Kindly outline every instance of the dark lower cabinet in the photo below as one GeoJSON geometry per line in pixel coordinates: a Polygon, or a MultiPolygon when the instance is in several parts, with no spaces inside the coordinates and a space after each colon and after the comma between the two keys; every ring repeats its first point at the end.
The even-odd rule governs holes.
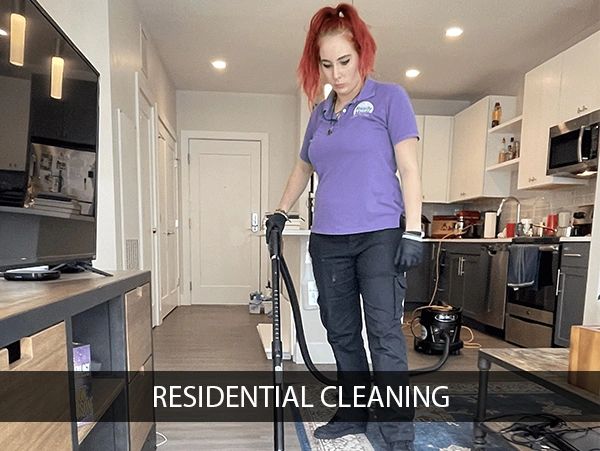
{"type": "Polygon", "coordinates": [[[506,293],[506,282],[508,255],[506,243],[468,243],[452,242],[441,244],[442,248],[440,263],[441,275],[436,299],[437,303],[443,303],[462,308],[463,316],[499,330],[504,329],[504,324],[506,293]]]}
{"type": "Polygon", "coordinates": [[[435,282],[435,260],[434,243],[426,242],[424,245],[424,252],[423,261],[419,266],[412,268],[406,273],[407,285],[405,301],[412,303],[429,303],[433,290],[435,282]]]}
{"type": "Polygon", "coordinates": [[[488,266],[485,261],[485,256],[480,245],[467,243],[463,244],[450,244],[446,245],[446,265],[444,269],[447,270],[447,302],[456,307],[462,307],[463,311],[463,315],[476,319],[484,307],[486,284],[488,275],[485,270],[488,266]]]}
{"type": "Polygon", "coordinates": [[[560,346],[568,347],[570,342],[570,337],[571,325],[582,325],[584,311],[589,255],[589,243],[570,243],[562,246],[561,257],[561,264],[559,272],[555,318],[554,337],[554,344],[560,346]]]}

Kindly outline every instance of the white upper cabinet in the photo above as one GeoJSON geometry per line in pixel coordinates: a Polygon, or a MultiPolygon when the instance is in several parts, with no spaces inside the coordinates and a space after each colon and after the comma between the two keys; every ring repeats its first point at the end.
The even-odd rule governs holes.
{"type": "MultiPolygon", "coordinates": [[[[522,130],[521,137],[521,155],[519,165],[518,189],[546,188],[553,186],[583,184],[587,182],[578,179],[565,177],[547,176],[546,172],[548,155],[549,128],[561,122],[576,115],[577,108],[581,108],[584,103],[575,99],[592,98],[588,96],[581,96],[575,93],[576,87],[572,85],[573,79],[566,83],[562,77],[569,77],[569,72],[574,72],[574,61],[565,57],[567,53],[579,46],[579,44],[549,60],[527,73],[525,77],[522,130]],[[569,70],[565,70],[565,64],[571,65],[569,70]],[[565,113],[565,117],[561,116],[561,110],[565,113]],[[574,105],[569,107],[565,105],[574,105]]],[[[576,66],[583,71],[585,66],[590,61],[579,61],[576,66]]],[[[578,86],[579,90],[588,90],[584,86],[578,86]]],[[[593,105],[588,101],[588,109],[593,105]]]]}
{"type": "Polygon", "coordinates": [[[511,96],[487,96],[456,115],[454,119],[454,128],[452,149],[449,200],[453,202],[482,197],[499,197],[508,195],[510,188],[510,173],[494,171],[486,173],[486,168],[497,160],[499,135],[488,133],[491,123],[491,115],[495,102],[500,102],[503,112],[503,119],[501,123],[515,116],[516,98],[511,96]]]}
{"type": "Polygon", "coordinates": [[[423,202],[427,202],[444,203],[448,201],[448,188],[453,127],[454,118],[450,116],[424,116],[424,131],[421,135],[423,146],[422,162],[421,167],[423,202]]]}
{"type": "Polygon", "coordinates": [[[559,123],[591,112],[600,108],[600,31],[578,43],[562,53],[562,74],[560,86],[559,123]]]}

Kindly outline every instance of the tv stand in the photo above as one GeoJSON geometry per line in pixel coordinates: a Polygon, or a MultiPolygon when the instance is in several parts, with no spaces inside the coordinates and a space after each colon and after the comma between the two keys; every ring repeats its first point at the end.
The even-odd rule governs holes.
{"type": "Polygon", "coordinates": [[[78,272],[87,271],[108,277],[112,277],[114,275],[109,273],[93,267],[91,263],[85,262],[77,262],[73,263],[64,263],[52,268],[52,271],[71,272],[78,272]]]}

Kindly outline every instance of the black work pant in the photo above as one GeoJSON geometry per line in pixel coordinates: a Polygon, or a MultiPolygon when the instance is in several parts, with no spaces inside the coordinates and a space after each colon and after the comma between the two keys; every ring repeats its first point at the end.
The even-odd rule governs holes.
{"type": "MultiPolygon", "coordinates": [[[[405,338],[401,329],[406,285],[404,274],[398,272],[394,265],[394,257],[401,238],[401,231],[397,229],[388,229],[380,231],[345,235],[311,234],[309,247],[316,283],[319,293],[318,301],[321,319],[334,354],[338,373],[338,381],[342,387],[344,404],[352,403],[353,385],[370,385],[369,367],[361,333],[362,325],[360,295],[362,296],[366,328],[376,385],[381,386],[384,394],[384,386],[408,386],[408,370],[405,338]]],[[[387,442],[402,440],[414,440],[414,430],[411,421],[414,415],[414,409],[394,407],[374,410],[382,433],[387,442]]],[[[367,421],[369,411],[365,408],[338,409],[337,418],[348,421],[367,421]]]]}

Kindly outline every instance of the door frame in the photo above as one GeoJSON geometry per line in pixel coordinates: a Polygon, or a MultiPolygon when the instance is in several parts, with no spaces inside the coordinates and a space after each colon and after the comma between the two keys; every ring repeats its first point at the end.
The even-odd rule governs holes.
{"type": "MultiPolygon", "coordinates": [[[[181,160],[179,157],[179,146],[177,141],[176,134],[164,118],[158,115],[155,151],[153,158],[155,164],[158,164],[159,141],[163,131],[171,138],[174,144],[176,164],[175,169],[177,184],[177,203],[176,208],[177,214],[176,225],[176,229],[178,248],[178,276],[177,303],[176,308],[181,305],[182,289],[182,260],[181,255],[182,251],[181,244],[181,223],[182,225],[181,216],[182,212],[181,201],[181,160]]],[[[160,265],[160,246],[159,232],[155,236],[155,241],[157,248],[157,265],[160,265]]],[[[158,180],[154,179],[155,191],[157,195],[155,199],[156,202],[155,206],[158,206],[158,180]]],[[[162,307],[158,313],[160,317],[160,323],[162,323],[162,307]]],[[[156,171],[155,176],[159,177],[158,165],[154,167],[156,171]]],[[[161,228],[160,227],[157,214],[156,219],[157,229],[161,228]]],[[[157,296],[160,298],[162,293],[160,291],[157,296]]],[[[158,281],[160,279],[157,274],[158,281]]]]}
{"type": "MultiPolygon", "coordinates": [[[[158,148],[159,130],[160,123],[174,140],[177,153],[179,150],[175,130],[166,118],[160,113],[155,96],[145,75],[137,71],[134,78],[135,92],[136,135],[137,139],[136,150],[138,160],[147,156],[141,154],[139,131],[140,102],[144,96],[152,111],[151,125],[150,158],[149,164],[150,168],[151,212],[151,222],[150,226],[153,231],[158,231],[157,202],[157,172],[156,161],[158,148]]],[[[160,298],[160,279],[158,275],[160,268],[160,260],[158,238],[158,234],[153,232],[151,240],[151,259],[152,263],[151,274],[152,316],[152,327],[162,325],[160,298]]],[[[143,219],[140,213],[139,219],[140,227],[139,231],[140,235],[139,257],[140,265],[143,260],[143,228],[149,224],[143,224],[143,219]]],[[[141,168],[138,163],[138,192],[149,188],[142,185],[141,168]]],[[[181,208],[179,204],[179,214],[181,218],[181,208]]],[[[180,249],[180,266],[181,262],[181,247],[180,249]]]]}
{"type": "MultiPolygon", "coordinates": [[[[189,157],[190,153],[190,141],[195,139],[208,140],[252,141],[260,143],[260,165],[261,169],[260,182],[260,209],[261,221],[268,204],[269,182],[269,138],[268,133],[254,132],[236,132],[193,130],[182,130],[178,156],[181,162],[180,183],[181,204],[182,260],[183,264],[181,268],[181,292],[180,305],[191,305],[191,249],[190,216],[191,205],[189,189],[190,175],[189,157]]],[[[260,246],[259,281],[261,276],[261,267],[265,251],[264,246],[260,246]]]]}

